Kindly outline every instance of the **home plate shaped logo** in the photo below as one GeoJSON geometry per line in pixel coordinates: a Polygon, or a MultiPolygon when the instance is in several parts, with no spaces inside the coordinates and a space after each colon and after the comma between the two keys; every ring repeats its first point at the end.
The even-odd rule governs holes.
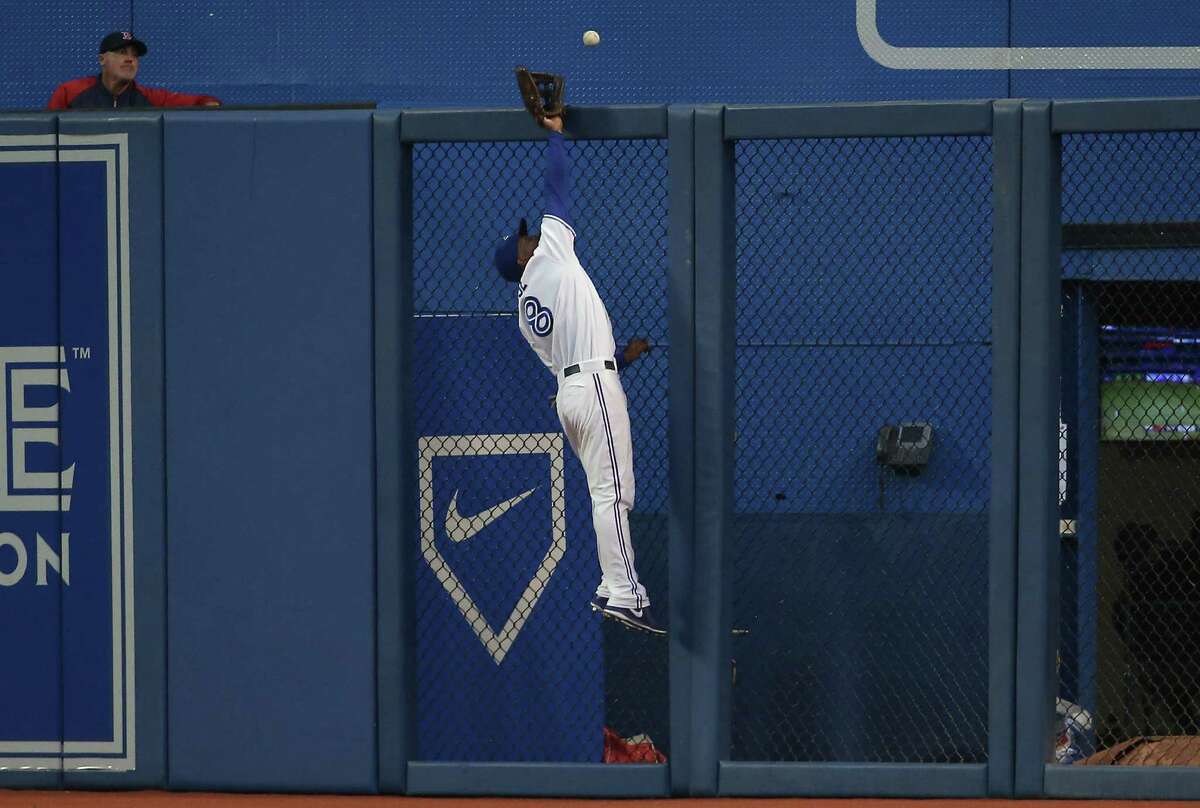
{"type": "Polygon", "coordinates": [[[419,438],[420,522],[422,556],[495,663],[500,665],[523,628],[566,551],[563,440],[560,433],[517,433],[512,434],[432,436],[419,438]],[[445,514],[434,511],[433,462],[437,457],[455,457],[540,454],[549,456],[549,478],[551,542],[548,549],[499,632],[490,624],[438,549],[435,540],[438,522],[444,522],[448,539],[455,543],[466,541],[530,495],[535,489],[525,491],[478,514],[468,517],[460,514],[456,489],[445,514]]]}

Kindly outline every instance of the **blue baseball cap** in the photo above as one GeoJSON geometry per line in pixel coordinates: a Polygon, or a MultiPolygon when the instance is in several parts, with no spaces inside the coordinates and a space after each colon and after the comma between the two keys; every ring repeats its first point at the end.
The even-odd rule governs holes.
{"type": "Polygon", "coordinates": [[[510,282],[518,282],[523,274],[523,269],[518,263],[518,243],[520,237],[527,235],[527,226],[526,219],[521,218],[516,232],[511,235],[504,236],[497,245],[494,256],[494,265],[499,274],[506,280],[510,282]]]}
{"type": "Polygon", "coordinates": [[[102,40],[99,47],[99,54],[122,49],[129,46],[134,46],[140,58],[146,54],[148,49],[144,42],[135,37],[130,31],[114,31],[105,36],[102,40]]]}

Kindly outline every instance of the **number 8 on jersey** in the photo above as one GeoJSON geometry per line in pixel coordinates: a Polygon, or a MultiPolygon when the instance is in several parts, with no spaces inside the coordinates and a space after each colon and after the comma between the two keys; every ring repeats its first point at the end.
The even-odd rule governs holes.
{"type": "Polygon", "coordinates": [[[528,296],[522,301],[523,313],[526,321],[534,334],[540,337],[548,336],[553,331],[554,318],[550,309],[541,305],[540,301],[536,297],[528,296]]]}

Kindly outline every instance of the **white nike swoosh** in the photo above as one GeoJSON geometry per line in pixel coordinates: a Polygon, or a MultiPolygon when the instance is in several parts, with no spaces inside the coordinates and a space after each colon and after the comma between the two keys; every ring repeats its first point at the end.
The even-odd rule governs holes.
{"type": "Polygon", "coordinates": [[[513,507],[518,504],[535,491],[536,487],[526,491],[475,515],[468,517],[460,515],[457,504],[457,488],[451,499],[445,517],[445,527],[448,538],[456,544],[470,539],[513,507]]]}

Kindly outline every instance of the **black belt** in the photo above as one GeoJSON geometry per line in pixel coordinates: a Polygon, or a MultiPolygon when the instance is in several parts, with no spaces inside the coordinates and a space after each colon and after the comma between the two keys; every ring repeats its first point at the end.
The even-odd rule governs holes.
{"type": "MultiPolygon", "coordinates": [[[[563,372],[564,378],[571,376],[580,372],[581,368],[580,364],[575,364],[565,368],[563,372]]],[[[615,362],[612,360],[604,360],[604,368],[610,370],[616,370],[615,362]]]]}

